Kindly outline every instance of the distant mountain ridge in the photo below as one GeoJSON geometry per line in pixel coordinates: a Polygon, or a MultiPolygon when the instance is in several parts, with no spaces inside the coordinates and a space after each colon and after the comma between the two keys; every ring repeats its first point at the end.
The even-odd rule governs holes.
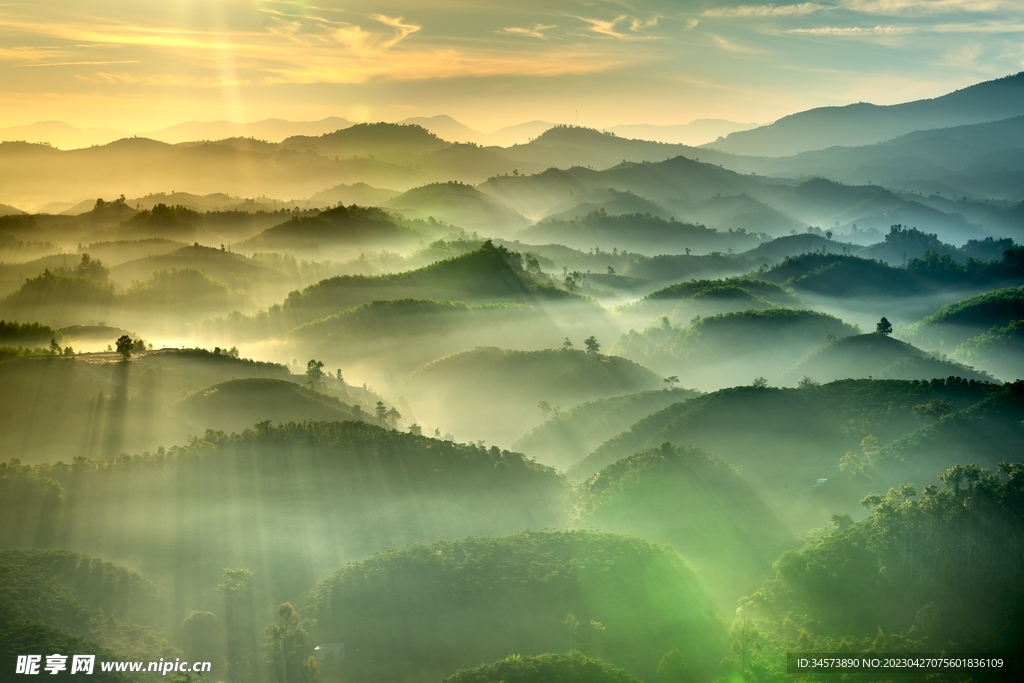
{"type": "Polygon", "coordinates": [[[916,131],[1000,120],[1024,114],[1024,72],[999,79],[980,83],[935,98],[882,106],[866,103],[859,103],[838,107],[820,107],[786,116],[771,124],[747,131],[736,132],[703,147],[735,154],[781,157],[838,145],[851,146],[874,144],[916,131]]]}

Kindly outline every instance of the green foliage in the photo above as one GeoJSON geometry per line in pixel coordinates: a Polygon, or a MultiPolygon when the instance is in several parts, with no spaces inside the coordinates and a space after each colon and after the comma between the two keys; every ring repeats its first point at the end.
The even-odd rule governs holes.
{"type": "Polygon", "coordinates": [[[578,487],[576,494],[576,523],[580,526],[633,535],[672,546],[699,569],[727,609],[744,593],[754,589],[780,551],[791,542],[788,533],[749,483],[727,463],[696,448],[674,447],[667,440],[658,447],[624,458],[605,468],[578,487]]]}
{"type": "MultiPolygon", "coordinates": [[[[157,629],[167,625],[168,607],[167,598],[151,583],[136,573],[108,562],[63,550],[17,550],[0,552],[0,622],[23,620],[39,622],[114,650],[126,658],[152,659],[174,655],[175,651],[157,629]]],[[[61,486],[50,478],[43,488],[44,522],[51,521],[61,502],[53,490],[61,486]]]]}
{"type": "MultiPolygon", "coordinates": [[[[903,646],[930,653],[958,647],[974,652],[1004,652],[1020,618],[1022,556],[1024,468],[1016,464],[1000,464],[997,474],[973,465],[953,467],[941,476],[945,490],[929,484],[919,499],[913,486],[906,485],[863,499],[873,516],[857,524],[835,530],[801,550],[783,554],[775,565],[775,574],[749,602],[779,620],[786,616],[798,623],[806,623],[812,639],[850,637],[854,641],[876,637],[875,650],[900,651],[903,646]]],[[[807,642],[802,649],[814,651],[821,645],[807,642]]]]}
{"type": "Polygon", "coordinates": [[[943,346],[949,349],[993,328],[1006,326],[1016,320],[1024,319],[1024,287],[1012,287],[995,290],[967,298],[944,306],[934,313],[922,319],[905,332],[909,339],[936,346],[943,346]]]}
{"type": "Polygon", "coordinates": [[[575,647],[594,656],[600,656],[642,677],[652,676],[664,651],[678,647],[694,670],[707,674],[724,649],[724,627],[711,613],[695,576],[674,553],[639,540],[590,532],[550,532],[532,531],[499,538],[481,537],[412,546],[374,555],[362,562],[348,565],[320,583],[309,600],[316,622],[315,637],[322,642],[344,642],[373,663],[362,663],[352,672],[368,682],[410,676],[422,681],[480,661],[494,660],[511,651],[528,655],[575,647]],[[565,629],[569,613],[579,622],[574,635],[565,629]]]}
{"type": "Polygon", "coordinates": [[[546,421],[521,437],[513,446],[543,462],[562,469],[568,468],[612,436],[628,428],[642,418],[669,405],[687,400],[697,395],[695,391],[674,388],[661,390],[651,390],[587,402],[555,415],[553,419],[546,419],[552,408],[548,401],[541,401],[547,407],[540,407],[546,421]]]}
{"type": "MultiPolygon", "coordinates": [[[[442,683],[548,683],[552,681],[598,683],[639,683],[638,679],[627,672],[603,661],[573,651],[566,654],[544,654],[532,657],[511,656],[492,664],[459,671],[453,675],[443,679],[442,683]]],[[[690,683],[682,679],[668,679],[673,683],[690,683]]]]}
{"type": "MultiPolygon", "coordinates": [[[[96,661],[93,674],[87,679],[96,683],[127,683],[134,679],[127,674],[101,671],[100,661],[118,661],[122,659],[122,655],[58,628],[36,621],[0,618],[0,666],[8,679],[15,678],[16,663],[18,655],[33,654],[48,654],[59,653],[68,655],[68,670],[56,675],[49,674],[40,666],[40,675],[46,675],[48,679],[63,681],[74,681],[83,674],[76,674],[74,678],[70,674],[70,656],[74,654],[96,654],[96,661]]],[[[140,654],[145,657],[152,653],[140,654]]],[[[41,663],[45,666],[45,658],[41,663]]]]}
{"type": "Polygon", "coordinates": [[[7,322],[0,319],[0,344],[7,346],[32,347],[41,345],[52,339],[60,339],[61,335],[51,327],[37,323],[18,323],[13,321],[7,322]]]}
{"type": "Polygon", "coordinates": [[[302,248],[314,245],[330,246],[335,245],[355,246],[377,244],[408,243],[422,238],[422,234],[417,231],[398,225],[383,211],[374,207],[361,207],[354,205],[347,207],[342,205],[313,215],[302,215],[293,217],[281,224],[273,227],[238,245],[239,249],[247,250],[271,248],[302,248]]]}

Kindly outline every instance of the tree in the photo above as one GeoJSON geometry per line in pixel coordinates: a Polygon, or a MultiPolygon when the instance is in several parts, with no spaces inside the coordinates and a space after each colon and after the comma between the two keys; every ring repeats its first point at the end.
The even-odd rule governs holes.
{"type": "Polygon", "coordinates": [[[183,653],[187,659],[194,661],[202,661],[217,662],[221,661],[221,643],[223,630],[215,615],[210,612],[193,611],[184,621],[182,625],[183,653]]]}
{"type": "Polygon", "coordinates": [[[597,354],[600,349],[600,345],[597,340],[595,336],[591,336],[583,341],[586,347],[586,352],[589,354],[597,354]]]}
{"type": "Polygon", "coordinates": [[[308,361],[305,373],[309,381],[310,385],[316,388],[325,376],[323,369],[324,362],[312,359],[308,361]]]}
{"type": "Polygon", "coordinates": [[[55,339],[51,339],[49,350],[50,355],[61,355],[62,351],[60,345],[55,339]]]}
{"type": "Polygon", "coordinates": [[[304,628],[301,617],[291,603],[281,603],[278,609],[276,622],[266,627],[267,638],[264,646],[275,669],[278,679],[281,683],[298,682],[300,678],[301,655],[308,647],[308,634],[304,628]]]}
{"type": "Polygon", "coordinates": [[[798,387],[801,389],[806,389],[815,387],[820,386],[820,383],[805,374],[798,382],[798,387]]]}
{"type": "Polygon", "coordinates": [[[666,653],[662,658],[657,669],[657,680],[661,683],[693,683],[694,679],[686,666],[684,657],[678,649],[673,649],[666,653]]]}
{"type": "Polygon", "coordinates": [[[227,668],[227,681],[248,680],[254,672],[252,664],[257,645],[255,641],[256,626],[253,611],[253,599],[251,587],[252,572],[247,569],[239,568],[226,568],[223,572],[223,582],[220,586],[225,600],[225,624],[227,668]]]}
{"type": "Polygon", "coordinates": [[[680,379],[676,376],[670,376],[663,379],[664,383],[669,385],[669,388],[674,388],[675,385],[679,383],[680,379]]]}
{"type": "Polygon", "coordinates": [[[386,418],[388,411],[386,407],[382,401],[377,401],[375,408],[375,415],[377,422],[378,426],[382,428],[386,425],[386,418]]]}
{"type": "Polygon", "coordinates": [[[573,348],[573,344],[570,339],[566,337],[562,345],[563,350],[570,350],[573,348]]]}
{"type": "Polygon", "coordinates": [[[563,625],[567,628],[569,639],[569,650],[573,650],[573,639],[578,630],[580,623],[573,613],[569,613],[563,623],[563,625]]]}
{"type": "Polygon", "coordinates": [[[389,410],[388,410],[385,416],[392,430],[396,429],[397,421],[402,417],[398,410],[393,407],[389,410]]]}
{"type": "Polygon", "coordinates": [[[410,433],[416,436],[422,436],[422,427],[416,423],[410,425],[408,429],[410,433]]]}
{"type": "Polygon", "coordinates": [[[551,406],[549,402],[542,400],[537,405],[538,409],[542,412],[543,418],[547,422],[548,416],[551,412],[551,406]]]}
{"type": "Polygon", "coordinates": [[[134,345],[134,342],[129,335],[123,335],[116,340],[116,352],[121,355],[124,361],[128,361],[131,356],[134,345]]]}
{"type": "Polygon", "coordinates": [[[758,388],[768,388],[768,383],[766,377],[760,376],[754,379],[751,386],[758,388]]]}
{"type": "Polygon", "coordinates": [[[890,322],[883,316],[876,326],[876,333],[886,336],[892,334],[893,328],[890,322]]]}

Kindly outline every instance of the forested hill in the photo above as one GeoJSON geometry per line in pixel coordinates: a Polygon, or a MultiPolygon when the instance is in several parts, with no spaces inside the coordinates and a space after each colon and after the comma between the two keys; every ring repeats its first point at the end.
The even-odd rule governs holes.
{"type": "Polygon", "coordinates": [[[299,291],[292,292],[281,305],[272,307],[269,312],[249,319],[249,327],[254,331],[283,332],[309,321],[325,317],[370,301],[408,298],[471,302],[476,303],[499,301],[519,302],[582,299],[538,279],[524,268],[522,255],[487,241],[479,250],[438,262],[417,270],[378,276],[345,275],[327,279],[299,291]]]}
{"type": "Polygon", "coordinates": [[[671,649],[680,649],[690,670],[707,677],[724,654],[725,627],[714,614],[696,575],[671,550],[634,538],[584,531],[531,531],[499,538],[479,537],[399,548],[344,567],[317,584],[305,612],[315,620],[314,638],[322,642],[343,642],[362,653],[356,670],[361,681],[436,681],[447,671],[501,658],[512,652],[527,655],[576,649],[598,655],[642,678],[652,680],[662,656],[671,649]]]}
{"type": "Polygon", "coordinates": [[[564,478],[517,453],[426,438],[357,422],[272,425],[267,421],[237,435],[211,431],[185,445],[142,454],[30,466],[13,461],[0,465],[0,548],[33,544],[86,546],[95,555],[120,557],[155,578],[168,579],[167,546],[179,547],[174,566],[190,566],[192,586],[215,586],[224,567],[250,567],[264,578],[276,576],[285,583],[265,587],[280,601],[339,563],[394,545],[430,538],[563,525],[564,478]],[[278,539],[269,552],[262,540],[269,537],[278,539]],[[255,535],[252,519],[262,520],[255,535]],[[295,574],[297,562],[307,568],[295,574]]]}

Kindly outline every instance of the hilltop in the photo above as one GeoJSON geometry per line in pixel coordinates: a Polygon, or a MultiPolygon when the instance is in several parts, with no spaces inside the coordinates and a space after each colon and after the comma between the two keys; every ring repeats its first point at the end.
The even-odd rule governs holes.
{"type": "Polygon", "coordinates": [[[243,251],[256,251],[264,249],[307,249],[315,246],[324,247],[386,245],[391,246],[407,245],[423,239],[424,235],[417,231],[397,224],[384,212],[376,208],[353,205],[349,207],[341,206],[321,212],[313,216],[299,216],[264,231],[246,241],[239,243],[236,248],[243,251]]]}
{"type": "Polygon", "coordinates": [[[544,463],[563,470],[580,460],[606,440],[629,427],[640,419],[669,405],[687,400],[697,395],[695,391],[676,388],[645,391],[586,402],[564,411],[551,415],[541,410],[544,422],[522,436],[513,446],[544,463]]]}
{"type": "Polygon", "coordinates": [[[398,211],[407,217],[420,219],[435,218],[467,230],[484,230],[493,235],[510,232],[527,225],[528,220],[502,203],[471,186],[455,182],[431,184],[412,189],[387,201],[384,206],[398,211]]]}
{"type": "Polygon", "coordinates": [[[1024,287],[1010,287],[990,291],[949,304],[922,319],[906,330],[905,334],[908,339],[935,348],[950,350],[957,345],[966,342],[971,338],[997,327],[1002,327],[1024,318],[1024,287]]]}
{"type": "Polygon", "coordinates": [[[512,441],[534,423],[538,402],[547,401],[551,406],[567,405],[659,387],[662,383],[661,378],[640,365],[619,357],[568,349],[529,351],[507,350],[495,347],[482,347],[436,360],[420,368],[410,375],[411,400],[414,396],[422,396],[421,409],[434,423],[451,425],[456,432],[478,435],[473,437],[512,441]]]}
{"type": "Polygon", "coordinates": [[[692,320],[687,327],[673,326],[666,318],[658,325],[639,332],[631,330],[621,338],[615,348],[624,356],[648,364],[668,374],[677,374],[685,382],[698,387],[709,386],[720,387],[747,381],[766,372],[767,368],[795,363],[805,354],[821,345],[830,336],[847,336],[856,332],[856,328],[831,315],[809,310],[777,308],[724,313],[692,320]]]}
{"type": "Polygon", "coordinates": [[[565,649],[569,633],[563,623],[570,614],[580,623],[571,647],[590,653],[603,652],[610,662],[646,679],[652,677],[664,652],[678,647],[692,671],[710,673],[725,650],[725,626],[715,617],[696,577],[680,558],[667,550],[638,539],[591,532],[554,532],[532,531],[499,538],[481,537],[390,550],[342,568],[319,583],[309,598],[309,613],[316,621],[315,637],[322,642],[345,642],[365,655],[357,670],[361,680],[434,680],[482,661],[492,661],[511,652],[532,655],[565,649]],[[423,652],[434,653],[425,661],[423,652]]]}
{"type": "Polygon", "coordinates": [[[821,347],[810,353],[784,374],[789,382],[795,383],[798,378],[806,376],[818,381],[827,382],[839,379],[873,377],[881,379],[920,379],[943,378],[953,376],[969,380],[992,381],[992,377],[988,374],[946,359],[929,354],[909,344],[878,333],[872,333],[847,337],[827,342],[821,347]]]}
{"type": "Polygon", "coordinates": [[[724,610],[731,608],[737,598],[757,587],[780,552],[795,542],[785,528],[760,498],[752,485],[727,463],[696,448],[674,447],[667,440],[657,448],[632,455],[604,468],[577,488],[575,523],[582,527],[627,534],[670,545],[705,576],[724,610]]]}

